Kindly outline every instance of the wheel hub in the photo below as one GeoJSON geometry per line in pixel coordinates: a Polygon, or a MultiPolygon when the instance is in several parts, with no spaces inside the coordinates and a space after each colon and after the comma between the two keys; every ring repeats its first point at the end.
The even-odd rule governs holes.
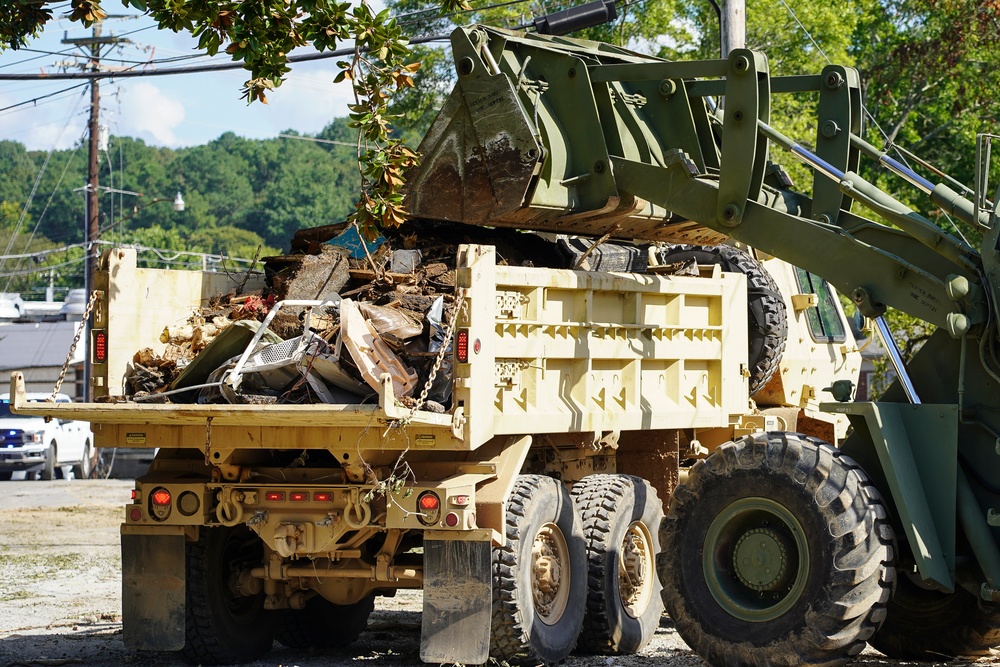
{"type": "Polygon", "coordinates": [[[787,556],[785,547],[780,536],[774,531],[768,528],[757,528],[749,530],[740,537],[733,552],[733,561],[734,571],[739,581],[749,588],[759,591],[772,591],[780,589],[783,585],[787,568],[787,556]]]}
{"type": "Polygon", "coordinates": [[[537,533],[532,545],[532,594],[535,609],[541,620],[547,624],[551,624],[557,621],[565,611],[569,595],[568,568],[568,560],[569,554],[567,545],[560,529],[553,524],[546,524],[537,533]]]}
{"type": "Polygon", "coordinates": [[[639,617],[648,604],[652,591],[653,576],[655,576],[651,540],[641,523],[636,522],[630,526],[621,544],[619,563],[619,595],[625,611],[634,618],[639,617]]]}

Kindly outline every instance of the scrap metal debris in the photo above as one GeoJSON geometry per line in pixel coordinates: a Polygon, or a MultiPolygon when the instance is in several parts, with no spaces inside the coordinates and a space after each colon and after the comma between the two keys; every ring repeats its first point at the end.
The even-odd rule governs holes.
{"type": "Polygon", "coordinates": [[[394,395],[405,405],[443,413],[450,407],[452,380],[451,340],[447,340],[448,323],[455,317],[455,259],[459,243],[476,243],[496,246],[499,264],[610,271],[691,272],[692,266],[660,267],[654,247],[522,232],[438,222],[413,221],[373,242],[359,237],[354,228],[341,224],[302,230],[291,240],[292,253],[264,259],[265,287],[257,292],[217,294],[185,323],[165,323],[160,340],[166,347],[159,354],[148,348],[136,352],[125,379],[126,395],[136,400],[245,403],[357,403],[375,400],[383,374],[389,374],[394,395]],[[436,364],[438,369],[431,385],[426,386],[436,364]],[[426,388],[423,403],[416,397],[426,388]]]}

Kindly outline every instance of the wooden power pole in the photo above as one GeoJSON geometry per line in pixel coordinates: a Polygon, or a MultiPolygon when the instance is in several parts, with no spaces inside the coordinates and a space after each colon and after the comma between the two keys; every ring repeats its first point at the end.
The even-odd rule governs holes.
{"type": "MultiPolygon", "coordinates": [[[[89,129],[88,178],[86,186],[85,246],[86,254],[84,282],[87,296],[89,300],[94,284],[94,273],[97,267],[98,249],[96,242],[99,235],[100,214],[99,203],[99,173],[100,101],[100,86],[98,77],[91,80],[89,129]]],[[[75,45],[81,47],[89,47],[90,57],[86,69],[93,72],[100,71],[101,50],[103,46],[118,43],[120,39],[114,36],[102,37],[102,25],[99,20],[93,25],[91,37],[73,38],[64,37],[61,43],[75,45]]],[[[90,383],[90,359],[85,357],[84,366],[84,399],[89,401],[92,394],[90,383]]],[[[89,350],[89,340],[84,344],[89,350]]]]}
{"type": "Polygon", "coordinates": [[[724,0],[720,18],[721,43],[722,57],[726,59],[732,50],[746,47],[746,9],[745,0],[724,0]]]}

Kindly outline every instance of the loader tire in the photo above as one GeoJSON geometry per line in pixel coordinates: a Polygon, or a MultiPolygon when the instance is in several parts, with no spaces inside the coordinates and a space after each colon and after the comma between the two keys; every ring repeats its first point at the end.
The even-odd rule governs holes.
{"type": "Polygon", "coordinates": [[[820,440],[799,434],[769,433],[749,436],[723,446],[693,468],[687,481],[675,490],[661,533],[662,552],[658,560],[666,608],[681,637],[709,664],[758,666],[841,665],[860,653],[883,620],[895,577],[893,532],[879,494],[856,462],[820,440]]]}
{"type": "Polygon", "coordinates": [[[614,474],[600,474],[585,477],[573,487],[572,496],[582,520],[587,553],[588,577],[587,610],[577,651],[600,654],[631,654],[639,651],[653,638],[663,611],[661,588],[656,570],[655,558],[659,550],[659,530],[663,517],[663,506],[649,482],[638,477],[614,474]]]}
{"type": "Polygon", "coordinates": [[[1000,645],[1000,606],[988,603],[962,588],[950,594],[923,588],[906,576],[900,576],[894,593],[888,604],[885,622],[869,641],[872,647],[892,658],[903,660],[942,662],[953,659],[988,655],[992,647],[1000,645]]]}
{"type": "Polygon", "coordinates": [[[236,586],[236,577],[245,569],[262,563],[263,545],[258,536],[243,524],[235,527],[202,528],[199,540],[188,544],[186,558],[186,592],[185,645],[181,652],[184,659],[192,664],[209,665],[224,665],[251,661],[271,650],[274,638],[274,614],[264,609],[264,593],[243,596],[236,586]]]}
{"type": "Polygon", "coordinates": [[[777,284],[761,263],[745,252],[735,247],[724,245],[710,246],[676,245],[660,251],[660,262],[667,263],[695,260],[699,265],[720,265],[723,271],[743,273],[747,277],[748,305],[748,337],[749,391],[751,396],[764,387],[777,369],[786,345],[787,331],[787,314],[785,304],[777,284]]]}
{"type": "Polygon", "coordinates": [[[338,605],[318,596],[309,600],[304,609],[284,611],[277,632],[277,640],[287,647],[297,649],[315,648],[324,649],[341,649],[353,643],[367,627],[369,617],[373,610],[375,595],[371,594],[356,603],[347,605],[338,605]]]}
{"type": "Polygon", "coordinates": [[[587,593],[586,556],[581,524],[569,493],[562,484],[552,478],[536,475],[520,475],[507,500],[505,528],[506,545],[493,548],[493,598],[490,649],[491,656],[499,661],[556,663],[567,657],[575,647],[584,619],[587,593]]]}

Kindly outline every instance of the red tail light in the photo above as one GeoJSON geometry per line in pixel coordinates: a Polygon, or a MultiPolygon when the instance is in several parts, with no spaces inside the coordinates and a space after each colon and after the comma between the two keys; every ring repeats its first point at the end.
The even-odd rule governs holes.
{"type": "Polygon", "coordinates": [[[438,509],[440,503],[437,495],[431,492],[426,492],[419,497],[418,502],[419,508],[422,510],[434,510],[438,509]]]}
{"type": "Polygon", "coordinates": [[[151,499],[153,505],[161,507],[169,506],[171,502],[171,495],[169,491],[161,488],[153,492],[151,499]]]}
{"type": "Polygon", "coordinates": [[[269,491],[265,493],[265,500],[275,502],[281,502],[285,500],[285,496],[284,492],[276,491],[269,491]]]}
{"type": "Polygon", "coordinates": [[[315,492],[313,495],[313,501],[318,502],[331,502],[332,500],[333,494],[329,492],[315,492]]]}
{"type": "Polygon", "coordinates": [[[107,330],[92,330],[92,355],[93,363],[103,364],[107,362],[107,330]]]}
{"type": "Polygon", "coordinates": [[[308,492],[291,492],[289,495],[289,500],[295,502],[301,502],[308,501],[309,497],[308,492]]]}
{"type": "Polygon", "coordinates": [[[469,333],[468,329],[460,329],[457,334],[456,341],[456,357],[458,362],[463,363],[467,363],[469,358],[469,333]]]}

